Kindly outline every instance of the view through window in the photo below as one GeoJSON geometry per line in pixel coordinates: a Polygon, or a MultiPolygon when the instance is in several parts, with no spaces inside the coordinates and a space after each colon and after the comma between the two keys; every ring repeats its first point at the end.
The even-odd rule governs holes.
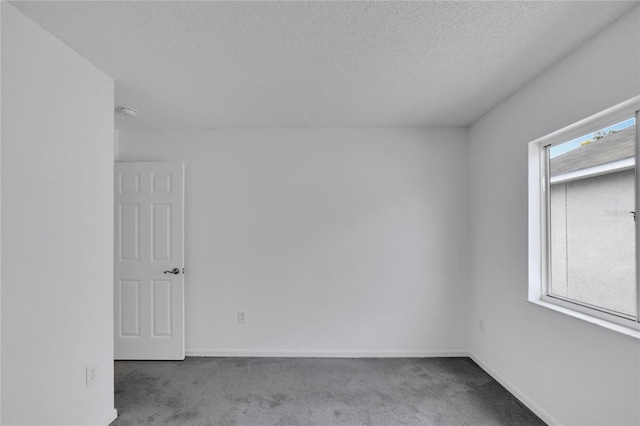
{"type": "Polygon", "coordinates": [[[548,284],[547,289],[548,296],[589,307],[618,316],[634,319],[638,316],[637,307],[635,218],[635,118],[631,118],[572,140],[546,147],[547,163],[548,284]]]}

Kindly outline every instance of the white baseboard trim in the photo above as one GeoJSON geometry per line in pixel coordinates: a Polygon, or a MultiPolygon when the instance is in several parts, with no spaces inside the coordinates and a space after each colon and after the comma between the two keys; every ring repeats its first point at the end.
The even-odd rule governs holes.
{"type": "Polygon", "coordinates": [[[541,419],[550,426],[558,426],[562,424],[554,418],[522,392],[482,359],[472,352],[467,355],[486,372],[516,397],[520,401],[541,419]]]}
{"type": "Polygon", "coordinates": [[[101,423],[106,426],[110,425],[113,421],[115,421],[118,416],[117,411],[118,410],[114,409],[113,410],[108,417],[105,422],[101,423]]]}
{"type": "Polygon", "coordinates": [[[469,350],[463,350],[362,350],[263,350],[224,349],[186,349],[186,356],[203,357],[302,357],[325,358],[415,358],[438,357],[469,357],[469,350]]]}

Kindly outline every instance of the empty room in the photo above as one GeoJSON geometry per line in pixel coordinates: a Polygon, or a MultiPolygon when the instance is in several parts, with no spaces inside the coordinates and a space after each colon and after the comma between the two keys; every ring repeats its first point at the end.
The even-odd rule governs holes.
{"type": "Polygon", "coordinates": [[[640,426],[640,317],[637,153],[640,145],[640,2],[636,1],[332,1],[1,1],[0,244],[0,424],[5,425],[450,425],[527,425],[640,426]]]}

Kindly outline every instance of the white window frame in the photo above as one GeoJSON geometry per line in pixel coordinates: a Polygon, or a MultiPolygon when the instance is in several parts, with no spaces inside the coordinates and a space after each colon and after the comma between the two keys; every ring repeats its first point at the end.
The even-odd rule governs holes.
{"type": "MultiPolygon", "coordinates": [[[[529,278],[528,301],[537,305],[640,339],[640,287],[637,282],[640,272],[640,216],[636,224],[635,230],[636,250],[636,295],[637,317],[633,318],[609,312],[604,308],[592,307],[585,303],[576,303],[555,297],[549,295],[549,251],[548,247],[549,219],[547,169],[548,163],[546,147],[556,145],[596,131],[635,116],[636,159],[640,158],[640,96],[636,97],[564,128],[529,143],[528,150],[529,194],[529,278]]],[[[639,164],[636,168],[635,187],[636,185],[635,212],[640,211],[639,164]]]]}

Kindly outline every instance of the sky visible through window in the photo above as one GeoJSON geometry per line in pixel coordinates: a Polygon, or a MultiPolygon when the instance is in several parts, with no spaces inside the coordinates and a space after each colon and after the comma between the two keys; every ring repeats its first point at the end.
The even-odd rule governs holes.
{"type": "Polygon", "coordinates": [[[577,138],[567,142],[554,146],[550,148],[550,158],[554,158],[561,155],[578,148],[580,148],[582,143],[593,138],[595,134],[599,132],[604,133],[611,131],[619,131],[635,125],[635,118],[631,118],[624,121],[577,138]]]}

